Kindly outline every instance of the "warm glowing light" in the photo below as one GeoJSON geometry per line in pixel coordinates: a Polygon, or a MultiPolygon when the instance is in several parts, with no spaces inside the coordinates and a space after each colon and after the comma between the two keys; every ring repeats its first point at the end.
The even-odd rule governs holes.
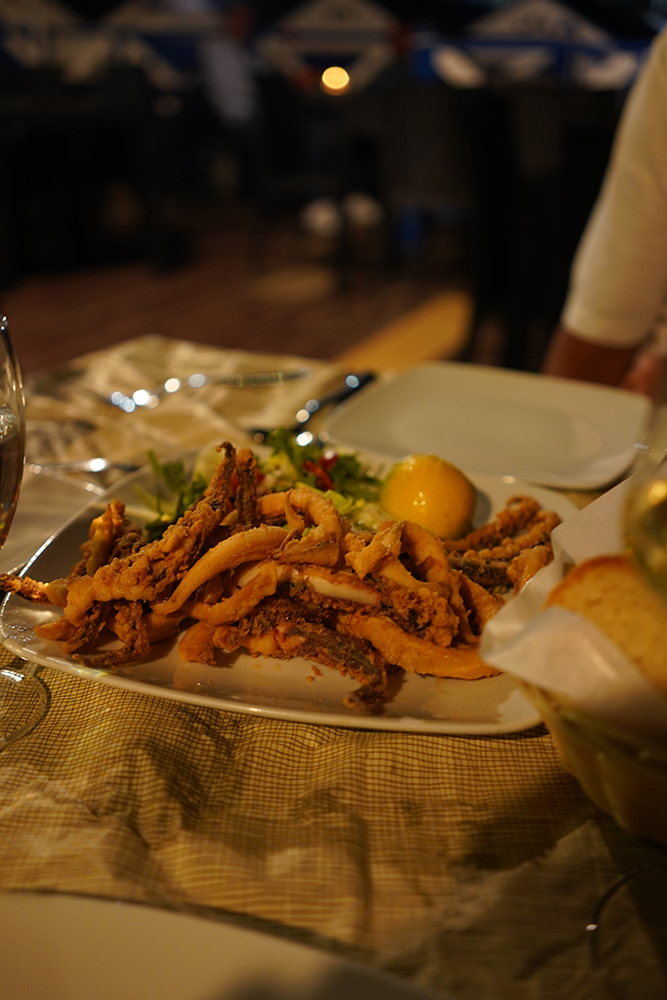
{"type": "Polygon", "coordinates": [[[663,480],[657,480],[657,481],[650,483],[647,492],[647,498],[651,506],[656,506],[664,501],[667,497],[667,483],[663,480]]]}
{"type": "Polygon", "coordinates": [[[336,66],[331,66],[322,73],[320,84],[322,90],[333,95],[341,95],[347,92],[350,86],[350,76],[344,68],[336,66]]]}

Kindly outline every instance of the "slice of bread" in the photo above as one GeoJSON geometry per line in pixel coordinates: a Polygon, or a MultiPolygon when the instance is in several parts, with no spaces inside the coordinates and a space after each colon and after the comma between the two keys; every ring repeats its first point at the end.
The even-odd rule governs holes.
{"type": "Polygon", "coordinates": [[[667,696],[667,604],[644,581],[631,558],[626,555],[605,555],[590,559],[574,567],[552,591],[544,606],[557,605],[577,613],[588,619],[607,635],[663,693],[667,696]]]}

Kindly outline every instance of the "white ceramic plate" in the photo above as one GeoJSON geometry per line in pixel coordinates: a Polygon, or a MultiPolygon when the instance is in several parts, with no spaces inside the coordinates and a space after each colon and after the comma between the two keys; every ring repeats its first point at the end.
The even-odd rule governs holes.
{"type": "Polygon", "coordinates": [[[414,367],[390,379],[378,381],[332,413],[324,426],[334,441],[400,458],[414,452],[432,452],[469,471],[501,476],[512,475],[525,481],[565,489],[600,489],[625,473],[634,458],[634,444],[641,440],[649,411],[648,399],[623,390],[577,381],[454,362],[435,362],[414,367]]]}
{"type": "MultiPolygon", "coordinates": [[[[398,673],[393,679],[397,688],[380,714],[364,715],[343,707],[342,698],[356,687],[355,682],[332,669],[318,668],[321,675],[315,675],[311,662],[298,658],[287,661],[252,657],[246,653],[221,654],[215,667],[181,661],[173,642],[154,645],[150,657],[114,673],[80,665],[62,653],[61,644],[40,639],[34,633],[34,626],[55,617],[54,610],[30,604],[16,595],[8,595],[0,611],[0,633],[5,646],[27,660],[108,685],[237,712],[301,722],[366,729],[442,733],[491,734],[519,731],[539,723],[539,716],[509,676],[502,675],[475,681],[439,678],[398,673]]],[[[102,504],[98,499],[73,518],[40,549],[26,567],[27,575],[44,581],[65,576],[77,560],[92,517],[102,504]]],[[[568,499],[552,491],[494,477],[476,475],[471,477],[479,490],[474,524],[482,524],[515,493],[530,492],[544,507],[554,509],[565,519],[577,510],[568,499]]],[[[138,483],[151,490],[154,474],[145,469],[108,491],[129,506],[137,499],[133,487],[138,483]]]]}
{"type": "Polygon", "coordinates": [[[253,997],[274,1000],[416,1000],[435,996],[393,977],[364,968],[321,950],[248,928],[124,902],[55,894],[15,892],[0,894],[0,983],[6,1000],[160,1000],[239,1000],[253,997]]]}

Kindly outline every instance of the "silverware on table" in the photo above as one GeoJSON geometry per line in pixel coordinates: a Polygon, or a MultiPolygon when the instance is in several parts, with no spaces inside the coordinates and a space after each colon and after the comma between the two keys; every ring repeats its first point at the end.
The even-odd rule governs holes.
{"type": "MultiPolygon", "coordinates": [[[[304,432],[310,434],[307,426],[313,417],[324,409],[341,403],[362,389],[377,377],[373,372],[348,373],[344,378],[342,384],[339,388],[321,397],[307,400],[295,415],[295,422],[287,429],[292,433],[304,432]]],[[[55,476],[65,476],[70,473],[87,473],[98,474],[111,470],[130,472],[137,471],[139,466],[131,462],[111,460],[98,456],[90,459],[48,463],[26,462],[25,468],[35,474],[45,474],[55,476]]],[[[263,442],[270,433],[269,429],[255,428],[248,432],[258,444],[263,442]]],[[[88,487],[93,491],[101,491],[101,487],[91,483],[88,487]]],[[[253,373],[256,377],[279,373],[253,373]]],[[[309,440],[314,439],[311,433],[309,440]]]]}
{"type": "Polygon", "coordinates": [[[98,475],[111,470],[117,470],[128,473],[139,470],[140,466],[130,462],[114,461],[101,457],[94,457],[90,459],[48,463],[39,463],[26,461],[24,468],[32,473],[75,484],[88,492],[101,496],[105,494],[107,486],[103,485],[104,480],[96,482],[88,479],[79,478],[76,474],[83,473],[98,475]]]}
{"type": "Polygon", "coordinates": [[[42,463],[26,462],[25,468],[34,474],[51,473],[84,472],[99,473],[113,469],[129,472],[137,471],[139,466],[130,462],[114,461],[101,457],[94,457],[90,459],[57,463],[42,463]]]}
{"type": "MultiPolygon", "coordinates": [[[[337,389],[319,398],[314,398],[305,402],[304,406],[297,411],[294,423],[287,429],[292,433],[310,433],[307,426],[314,416],[327,407],[332,407],[343,402],[377,378],[376,374],[372,372],[349,373],[343,380],[343,384],[337,389]]],[[[248,431],[257,443],[262,443],[270,433],[270,429],[260,428],[255,428],[248,431]]]]}
{"type": "Polygon", "coordinates": [[[310,370],[306,368],[298,369],[240,373],[228,373],[212,376],[208,376],[201,373],[194,373],[185,378],[170,377],[160,386],[149,389],[141,388],[129,395],[119,390],[111,393],[108,397],[95,393],[97,398],[128,413],[134,412],[137,408],[154,409],[165,397],[180,391],[190,389],[198,389],[208,386],[226,386],[236,388],[253,388],[279,385],[310,375],[310,370]]]}

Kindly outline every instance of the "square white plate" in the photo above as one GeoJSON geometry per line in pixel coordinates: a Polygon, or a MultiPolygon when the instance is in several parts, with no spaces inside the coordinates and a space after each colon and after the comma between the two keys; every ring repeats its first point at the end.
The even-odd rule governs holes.
{"type": "Polygon", "coordinates": [[[412,453],[434,453],[471,472],[514,477],[525,481],[563,489],[601,489],[620,477],[634,460],[636,442],[641,441],[651,406],[646,398],[624,390],[578,381],[455,362],[433,362],[411,368],[397,376],[374,383],[331,414],[324,425],[332,440],[356,448],[383,453],[397,458],[412,453]]]}

